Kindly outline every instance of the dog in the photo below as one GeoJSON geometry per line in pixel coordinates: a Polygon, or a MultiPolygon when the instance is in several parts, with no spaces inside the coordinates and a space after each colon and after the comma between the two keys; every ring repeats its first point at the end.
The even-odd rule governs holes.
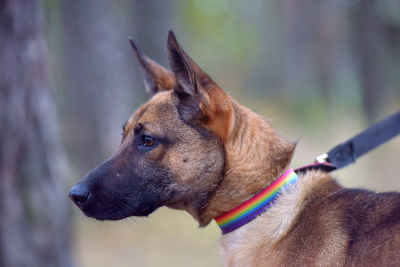
{"type": "MultiPolygon", "coordinates": [[[[289,171],[290,164],[296,145],[281,137],[262,116],[241,105],[225,93],[182,49],[171,30],[168,37],[167,47],[172,73],[149,58],[131,41],[133,49],[142,69],[146,90],[152,97],[132,115],[123,127],[122,143],[117,154],[93,170],[74,186],[69,193],[70,198],[87,216],[102,220],[118,220],[131,216],[147,216],[161,206],[188,211],[203,228],[214,219],[219,220],[236,207],[240,207],[289,171]]],[[[263,212],[229,232],[221,236],[219,248],[225,266],[400,266],[400,193],[374,193],[366,190],[342,188],[326,171],[314,170],[300,174],[283,188],[263,212]]]]}

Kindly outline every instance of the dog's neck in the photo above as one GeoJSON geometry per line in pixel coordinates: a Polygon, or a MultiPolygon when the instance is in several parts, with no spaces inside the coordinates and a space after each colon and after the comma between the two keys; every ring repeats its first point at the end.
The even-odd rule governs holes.
{"type": "Polygon", "coordinates": [[[234,111],[232,130],[229,137],[225,142],[226,160],[225,171],[220,185],[215,194],[211,196],[206,206],[199,215],[198,219],[201,226],[205,226],[214,218],[228,211],[252,197],[274,181],[278,177],[288,168],[296,145],[281,138],[260,115],[240,105],[232,99],[233,113],[234,111]]]}

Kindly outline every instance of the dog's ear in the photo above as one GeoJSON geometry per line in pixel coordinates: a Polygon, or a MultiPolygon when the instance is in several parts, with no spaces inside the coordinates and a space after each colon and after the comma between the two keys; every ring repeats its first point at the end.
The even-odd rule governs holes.
{"type": "Polygon", "coordinates": [[[231,130],[232,126],[233,113],[232,106],[230,99],[225,93],[185,52],[181,47],[177,41],[174,33],[170,30],[168,38],[168,54],[171,67],[175,75],[176,85],[173,92],[179,97],[178,110],[184,120],[194,123],[202,125],[219,136],[223,140],[227,139],[231,130]]]}
{"type": "Polygon", "coordinates": [[[146,91],[149,95],[153,95],[160,91],[173,89],[175,85],[175,76],[170,72],[163,67],[146,56],[139,48],[135,43],[131,37],[129,37],[129,40],[134,52],[134,53],[138,60],[140,64],[146,91]]]}

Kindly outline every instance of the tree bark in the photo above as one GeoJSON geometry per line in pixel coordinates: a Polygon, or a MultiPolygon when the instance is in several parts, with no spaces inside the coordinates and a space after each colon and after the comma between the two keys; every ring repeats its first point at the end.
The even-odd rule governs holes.
{"type": "Polygon", "coordinates": [[[384,74],[388,72],[387,67],[388,64],[384,62],[385,56],[385,52],[388,48],[384,34],[384,26],[378,18],[377,9],[378,2],[365,0],[361,0],[355,11],[354,18],[354,24],[353,46],[355,57],[356,65],[361,87],[363,108],[366,115],[366,119],[371,122],[376,120],[379,114],[378,113],[383,103],[382,99],[383,92],[387,92],[387,80],[384,74]]]}
{"type": "Polygon", "coordinates": [[[63,129],[65,143],[68,144],[67,152],[76,173],[76,179],[115,153],[121,139],[121,127],[138,105],[144,102],[146,97],[140,71],[128,41],[128,36],[132,35],[145,52],[157,61],[163,63],[167,61],[165,49],[169,26],[166,22],[170,15],[169,3],[151,0],[142,2],[122,1],[115,2],[104,0],[92,0],[80,1],[60,0],[60,16],[62,28],[62,36],[60,53],[55,54],[63,68],[59,86],[62,92],[62,97],[58,103],[62,110],[64,124],[63,129]],[[147,15],[151,12],[152,16],[147,15]]]}
{"type": "Polygon", "coordinates": [[[47,51],[46,43],[43,33],[43,12],[39,0],[16,0],[10,1],[0,0],[0,137],[0,266],[71,266],[70,249],[71,230],[69,221],[70,213],[68,208],[65,184],[65,178],[67,166],[59,139],[55,111],[50,97],[46,55],[47,51]]]}
{"type": "MultiPolygon", "coordinates": [[[[129,24],[126,20],[127,16],[120,15],[127,11],[125,1],[117,2],[102,0],[72,1],[68,0],[60,0],[60,14],[62,29],[61,52],[56,54],[63,68],[59,85],[62,92],[62,98],[58,102],[63,112],[63,130],[65,143],[68,144],[68,154],[72,164],[76,169],[76,179],[112,155],[118,147],[121,137],[121,127],[133,110],[132,103],[139,94],[134,88],[138,81],[133,69],[128,69],[134,65],[134,58],[128,40],[130,33],[127,29],[129,24]]],[[[144,92],[140,92],[143,97],[144,92]]]]}

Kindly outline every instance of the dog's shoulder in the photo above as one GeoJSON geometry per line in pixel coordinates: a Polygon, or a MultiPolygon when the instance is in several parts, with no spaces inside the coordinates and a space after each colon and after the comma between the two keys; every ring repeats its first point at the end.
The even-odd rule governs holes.
{"type": "Polygon", "coordinates": [[[341,220],[343,229],[346,233],[348,238],[346,254],[348,263],[361,264],[360,259],[365,263],[386,266],[400,263],[400,193],[394,192],[376,193],[371,191],[358,189],[344,189],[335,196],[333,202],[341,203],[343,211],[341,220]]]}
{"type": "MultiPolygon", "coordinates": [[[[313,186],[302,190],[309,190],[304,200],[302,209],[287,236],[282,240],[286,247],[287,251],[312,255],[311,259],[315,260],[325,258],[325,262],[330,258],[338,260],[344,264],[351,263],[354,258],[358,261],[362,259],[369,264],[374,263],[387,265],[400,260],[400,193],[395,192],[377,193],[362,189],[352,189],[340,187],[332,178],[328,179],[329,176],[321,179],[325,175],[318,172],[304,175],[313,186]]],[[[296,254],[290,256],[296,258],[296,254]]]]}

